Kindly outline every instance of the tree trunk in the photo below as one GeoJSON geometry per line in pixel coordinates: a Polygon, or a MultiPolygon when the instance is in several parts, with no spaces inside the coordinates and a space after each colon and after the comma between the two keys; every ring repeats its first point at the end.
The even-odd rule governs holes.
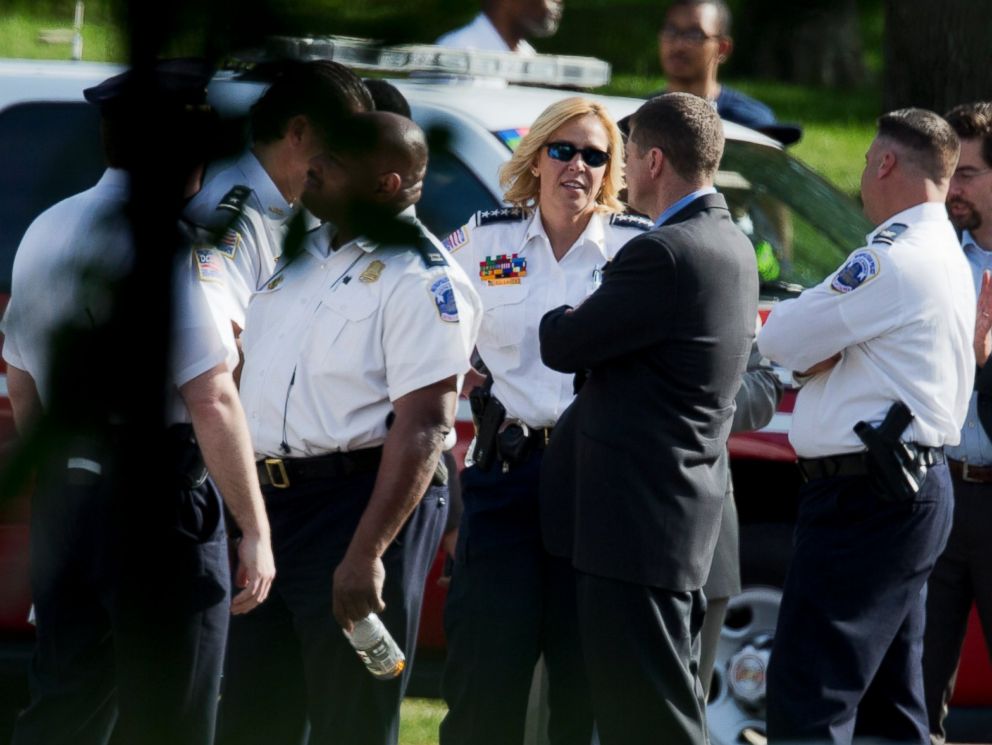
{"type": "Polygon", "coordinates": [[[786,4],[773,0],[751,0],[742,9],[742,34],[739,53],[735,54],[737,70],[752,72],[763,77],[810,85],[838,87],[859,85],[864,82],[865,72],[857,0],[807,0],[786,4]]]}
{"type": "Polygon", "coordinates": [[[992,41],[989,36],[992,13],[992,0],[885,0],[885,70],[882,108],[886,111],[911,106],[930,109],[942,114],[956,104],[992,99],[992,41]]]}

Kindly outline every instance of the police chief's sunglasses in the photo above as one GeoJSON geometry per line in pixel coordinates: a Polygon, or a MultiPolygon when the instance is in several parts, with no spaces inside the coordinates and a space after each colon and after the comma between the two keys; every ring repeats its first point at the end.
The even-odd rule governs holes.
{"type": "Polygon", "coordinates": [[[544,146],[548,151],[548,155],[553,159],[564,162],[570,162],[578,152],[582,159],[589,167],[596,168],[604,166],[610,158],[608,153],[591,147],[579,148],[571,142],[548,142],[544,146]]]}

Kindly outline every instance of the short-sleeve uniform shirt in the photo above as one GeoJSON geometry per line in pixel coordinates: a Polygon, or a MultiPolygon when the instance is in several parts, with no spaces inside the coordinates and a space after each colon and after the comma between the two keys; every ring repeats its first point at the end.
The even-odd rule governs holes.
{"type": "MultiPolygon", "coordinates": [[[[133,255],[130,227],[123,214],[129,196],[127,172],[109,168],[94,187],[60,202],[37,217],[23,237],[14,262],[11,299],[4,317],[4,360],[30,374],[35,381],[43,406],[50,398],[51,335],[64,324],[84,325],[101,321],[107,305],[101,282],[83,282],[83,273],[110,282],[124,276],[132,265],[133,255]]],[[[223,362],[233,368],[238,356],[229,324],[217,324],[210,313],[201,287],[190,279],[188,253],[179,253],[173,276],[174,305],[168,423],[190,421],[177,388],[223,362]]]]}
{"type": "MultiPolygon", "coordinates": [[[[419,252],[409,247],[386,247],[359,237],[332,251],[331,242],[337,229],[329,222],[308,235],[301,253],[290,262],[281,261],[272,277],[251,299],[243,341],[246,362],[241,379],[241,395],[256,453],[260,456],[306,456],[374,447],[384,442],[392,401],[421,388],[467,372],[479,322],[478,301],[466,277],[456,265],[428,267],[419,252]]],[[[439,255],[447,255],[435,240],[432,245],[439,255]]]]}
{"type": "Polygon", "coordinates": [[[790,440],[799,456],[808,458],[862,451],[865,447],[852,429],[857,422],[881,423],[893,402],[902,401],[916,416],[902,439],[933,447],[957,444],[974,380],[973,334],[976,298],[971,273],[942,203],[922,203],[892,217],[867,236],[867,245],[853,252],[843,266],[817,286],[775,306],[758,337],[759,349],[765,356],[793,370],[804,371],[839,352],[842,358],[831,370],[815,375],[800,389],[794,411],[790,440]]]}
{"type": "Polygon", "coordinates": [[[273,272],[277,258],[281,255],[289,221],[294,214],[294,207],[287,202],[263,167],[251,152],[245,152],[240,157],[209,174],[200,192],[190,201],[184,212],[185,220],[218,235],[213,247],[204,245],[194,255],[196,275],[202,283],[212,306],[218,308],[241,328],[245,328],[245,314],[250,297],[273,272]]]}
{"type": "Polygon", "coordinates": [[[483,302],[483,319],[477,343],[478,353],[494,378],[493,394],[505,407],[508,418],[517,419],[534,428],[553,426],[574,397],[572,376],[552,371],[541,362],[538,334],[539,321],[547,311],[565,304],[577,306],[598,287],[605,266],[627,241],[653,227],[648,219],[627,215],[610,216],[594,213],[585,229],[559,262],[555,258],[538,209],[529,216],[518,210],[506,209],[477,213],[470,222],[449,236],[444,242],[473,283],[483,302]]]}

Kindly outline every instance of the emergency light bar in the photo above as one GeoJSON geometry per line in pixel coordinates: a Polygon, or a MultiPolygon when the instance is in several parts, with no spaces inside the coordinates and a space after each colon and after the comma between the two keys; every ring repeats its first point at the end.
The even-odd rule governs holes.
{"type": "Polygon", "coordinates": [[[356,69],[395,73],[433,73],[447,75],[500,78],[509,82],[587,88],[604,86],[610,82],[610,65],[605,61],[581,56],[541,55],[528,56],[505,52],[454,49],[431,45],[410,45],[382,46],[370,40],[340,36],[296,37],[281,36],[269,38],[267,50],[271,56],[306,61],[321,59],[332,60],[356,69]]]}

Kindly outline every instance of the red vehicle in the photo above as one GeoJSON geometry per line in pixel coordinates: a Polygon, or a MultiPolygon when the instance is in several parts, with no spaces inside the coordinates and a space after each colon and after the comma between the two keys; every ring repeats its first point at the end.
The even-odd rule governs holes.
{"type": "MultiPolygon", "coordinates": [[[[763,731],[764,673],[789,558],[800,476],[787,436],[796,391],[788,390],[772,422],[761,431],[732,437],[729,447],[740,520],[744,593],[732,601],[720,645],[709,709],[712,741],[719,745],[739,742],[745,727],[763,731]]],[[[96,112],[82,101],[81,90],[119,71],[109,65],[0,61],[0,250],[0,307],[6,304],[13,255],[28,223],[47,206],[96,182],[102,170],[96,112]]],[[[838,266],[870,229],[857,206],[767,138],[741,127],[726,123],[727,147],[717,180],[741,229],[751,237],[758,259],[764,313],[777,301],[816,283],[838,266]]],[[[489,81],[413,78],[394,81],[411,102],[414,118],[425,128],[444,127],[449,135],[433,147],[419,217],[440,237],[463,224],[473,212],[501,205],[497,172],[530,124],[547,105],[574,92],[493,83],[489,81]]],[[[27,514],[28,500],[23,496],[0,502],[0,700],[12,708],[27,699],[24,675],[30,651],[27,514]]],[[[974,741],[992,733],[992,670],[977,621],[973,616],[965,644],[949,728],[954,738],[974,741]]],[[[412,690],[420,695],[436,695],[439,669],[445,652],[441,619],[445,592],[437,583],[444,557],[439,555],[427,587],[412,690]]],[[[224,116],[242,117],[263,84],[222,72],[211,85],[210,100],[224,116]]],[[[581,86],[583,76],[600,86],[602,67],[571,62],[576,58],[557,59],[558,82],[581,86]]],[[[13,431],[4,378],[0,378],[0,446],[9,449],[13,431]]],[[[637,99],[591,96],[605,103],[616,119],[629,114],[641,103],[637,99]]],[[[466,401],[459,411],[459,461],[473,434],[466,401]]],[[[321,39],[304,44],[308,54],[322,53],[321,39]]],[[[12,712],[0,711],[0,741],[6,736],[3,718],[12,712]]],[[[464,53],[461,70],[479,61],[464,53]]],[[[506,74],[525,76],[526,71],[507,69],[506,74]]]]}

